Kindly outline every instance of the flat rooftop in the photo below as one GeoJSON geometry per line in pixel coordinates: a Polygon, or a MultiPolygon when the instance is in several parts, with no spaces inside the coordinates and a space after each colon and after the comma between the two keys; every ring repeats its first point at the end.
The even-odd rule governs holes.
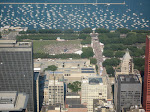
{"type": "Polygon", "coordinates": [[[18,42],[15,40],[0,40],[0,47],[21,47],[19,48],[26,47],[31,47],[32,46],[32,42],[18,42]]]}
{"type": "Polygon", "coordinates": [[[118,77],[118,81],[122,83],[140,83],[140,81],[137,75],[129,74],[131,75],[119,75],[118,77]]]}
{"type": "Polygon", "coordinates": [[[24,93],[19,93],[16,91],[0,91],[0,111],[23,111],[21,110],[26,109],[29,95],[28,95],[24,93]]]}

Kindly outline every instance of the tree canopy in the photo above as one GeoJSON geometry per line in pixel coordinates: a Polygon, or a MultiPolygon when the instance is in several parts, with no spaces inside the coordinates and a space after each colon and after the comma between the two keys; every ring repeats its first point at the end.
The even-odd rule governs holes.
{"type": "Polygon", "coordinates": [[[77,92],[81,90],[81,82],[77,81],[76,81],[72,83],[70,83],[66,86],[73,91],[71,92],[77,92]]]}
{"type": "Polygon", "coordinates": [[[81,54],[81,58],[88,58],[93,57],[94,53],[92,48],[90,47],[86,47],[88,48],[82,48],[83,53],[81,54]]]}
{"type": "Polygon", "coordinates": [[[94,31],[97,33],[109,33],[110,31],[108,29],[102,28],[98,28],[94,31]]]}
{"type": "Polygon", "coordinates": [[[56,71],[57,70],[57,66],[53,65],[48,66],[45,70],[56,71]]]}
{"type": "Polygon", "coordinates": [[[90,58],[90,64],[92,64],[96,65],[97,61],[96,58],[90,58]]]}
{"type": "Polygon", "coordinates": [[[85,28],[79,32],[84,33],[89,33],[87,34],[92,33],[92,29],[90,28],[85,28]]]}
{"type": "Polygon", "coordinates": [[[121,33],[122,34],[126,34],[130,32],[131,30],[124,28],[119,28],[115,31],[121,33]]]}

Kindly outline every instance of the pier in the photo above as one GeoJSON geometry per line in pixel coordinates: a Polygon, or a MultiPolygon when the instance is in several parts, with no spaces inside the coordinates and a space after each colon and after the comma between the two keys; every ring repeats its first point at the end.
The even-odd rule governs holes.
{"type": "Polygon", "coordinates": [[[44,4],[57,5],[125,5],[125,2],[121,3],[3,3],[1,2],[0,4],[44,4]]]}

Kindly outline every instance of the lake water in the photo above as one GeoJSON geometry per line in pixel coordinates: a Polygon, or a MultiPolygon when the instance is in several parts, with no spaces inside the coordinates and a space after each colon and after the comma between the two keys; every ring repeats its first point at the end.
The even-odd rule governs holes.
{"type": "MultiPolygon", "coordinates": [[[[64,5],[60,4],[56,5],[46,4],[24,4],[26,5],[20,4],[0,4],[0,16],[1,22],[0,27],[7,26],[5,25],[16,26],[27,27],[30,29],[73,29],[77,31],[87,27],[96,28],[106,28],[112,30],[114,30],[118,28],[128,28],[132,30],[135,29],[143,29],[150,30],[150,12],[149,14],[150,8],[150,0],[54,0],[31,0],[25,0],[27,1],[21,0],[13,0],[13,2],[18,3],[16,2],[22,3],[20,2],[33,3],[86,3],[125,3],[127,4],[123,5],[111,5],[113,4],[97,5],[92,4],[90,5],[86,4],[82,5],[64,5]]],[[[12,0],[1,0],[1,2],[12,2],[12,0]]]]}

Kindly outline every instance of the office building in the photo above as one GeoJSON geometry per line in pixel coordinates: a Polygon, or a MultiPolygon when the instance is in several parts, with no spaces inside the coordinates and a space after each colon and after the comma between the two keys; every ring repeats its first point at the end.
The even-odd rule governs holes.
{"type": "Polygon", "coordinates": [[[121,61],[120,68],[121,69],[116,69],[116,74],[115,72],[116,76],[117,76],[121,74],[134,74],[134,67],[133,60],[130,55],[128,48],[127,50],[121,61]]]}
{"type": "Polygon", "coordinates": [[[81,104],[81,98],[79,94],[75,92],[68,92],[66,95],[65,104],[66,102],[66,107],[67,111],[65,112],[87,112],[87,108],[86,105],[81,104]]]}
{"type": "Polygon", "coordinates": [[[24,93],[19,93],[15,91],[0,91],[0,111],[5,112],[10,112],[8,111],[15,112],[25,112],[27,107],[27,103],[28,101],[29,95],[24,93]]]}
{"type": "Polygon", "coordinates": [[[34,59],[35,71],[37,71],[42,72],[44,69],[51,65],[54,65],[58,67],[55,73],[55,74],[59,74],[64,76],[65,82],[70,83],[74,82],[75,81],[81,81],[82,77],[84,76],[95,75],[97,74],[95,68],[95,66],[94,65],[90,65],[90,60],[88,59],[72,59],[74,60],[70,59],[69,60],[55,59],[36,59],[35,61],[34,59]]]}
{"type": "Polygon", "coordinates": [[[96,99],[103,99],[107,100],[107,85],[105,84],[106,80],[105,82],[102,77],[97,76],[93,76],[91,77],[85,77],[82,79],[81,90],[81,104],[86,103],[87,103],[88,112],[93,112],[93,100],[96,99]]]}
{"type": "Polygon", "coordinates": [[[117,112],[121,112],[124,109],[128,109],[132,106],[135,106],[136,105],[140,107],[141,101],[141,94],[142,86],[137,75],[119,75],[119,76],[115,78],[114,91],[114,100],[115,108],[117,112]]]}
{"type": "Polygon", "coordinates": [[[0,40],[0,91],[15,91],[28,94],[29,96],[29,98],[27,108],[29,112],[33,112],[34,110],[33,85],[33,69],[32,50],[32,43],[30,42],[16,42],[16,40],[0,40]]]}
{"type": "Polygon", "coordinates": [[[54,75],[49,71],[45,71],[46,77],[44,88],[44,100],[43,105],[54,105],[59,103],[60,105],[61,103],[61,108],[64,108],[64,102],[66,86],[65,87],[64,79],[63,75],[55,74],[55,73],[54,71],[54,75]]]}
{"type": "Polygon", "coordinates": [[[144,86],[143,93],[143,108],[144,108],[146,112],[150,112],[150,69],[149,71],[150,67],[150,36],[147,36],[146,40],[146,44],[145,57],[145,67],[144,80],[144,84],[143,88],[144,86]]]}

